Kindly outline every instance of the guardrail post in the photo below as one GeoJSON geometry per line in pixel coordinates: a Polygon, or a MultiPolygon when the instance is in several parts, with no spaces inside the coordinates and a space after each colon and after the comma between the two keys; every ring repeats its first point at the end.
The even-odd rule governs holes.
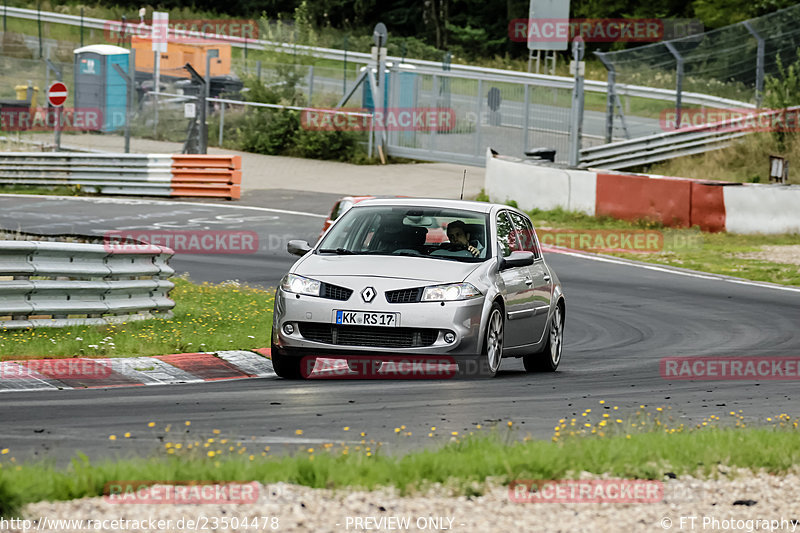
{"type": "Polygon", "coordinates": [[[749,21],[744,21],[744,26],[757,41],[756,74],[756,80],[755,95],[756,105],[760,108],[763,98],[765,46],[765,40],[752,26],[749,21]]]}
{"type": "Polygon", "coordinates": [[[682,105],[682,89],[684,70],[684,60],[673,44],[668,41],[663,42],[676,60],[676,99],[675,103],[676,113],[676,124],[680,125],[681,121],[682,105]]]}

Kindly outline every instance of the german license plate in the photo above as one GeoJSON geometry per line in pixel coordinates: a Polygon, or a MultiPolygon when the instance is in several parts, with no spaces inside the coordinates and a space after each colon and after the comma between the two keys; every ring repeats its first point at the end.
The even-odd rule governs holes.
{"type": "Polygon", "coordinates": [[[399,325],[399,313],[362,312],[356,311],[335,310],[335,323],[343,325],[362,325],[373,326],[396,327],[399,325]]]}

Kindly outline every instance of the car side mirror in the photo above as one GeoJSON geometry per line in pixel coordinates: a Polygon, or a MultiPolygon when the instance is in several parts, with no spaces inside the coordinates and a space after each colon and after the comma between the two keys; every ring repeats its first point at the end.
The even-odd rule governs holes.
{"type": "Polygon", "coordinates": [[[290,254],[295,255],[302,256],[311,250],[311,246],[306,241],[300,240],[290,240],[287,244],[287,250],[290,254]]]}
{"type": "Polygon", "coordinates": [[[501,258],[500,269],[501,270],[532,265],[534,261],[534,256],[533,252],[527,251],[514,251],[507,257],[501,258]]]}

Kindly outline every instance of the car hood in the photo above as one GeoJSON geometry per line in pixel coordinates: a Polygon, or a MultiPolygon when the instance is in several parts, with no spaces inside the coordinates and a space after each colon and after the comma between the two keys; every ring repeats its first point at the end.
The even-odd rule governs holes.
{"type": "Polygon", "coordinates": [[[320,255],[311,253],[298,261],[291,271],[301,276],[348,277],[373,277],[403,279],[445,283],[463,281],[469,274],[482,265],[482,263],[470,263],[431,258],[398,256],[320,255]]]}

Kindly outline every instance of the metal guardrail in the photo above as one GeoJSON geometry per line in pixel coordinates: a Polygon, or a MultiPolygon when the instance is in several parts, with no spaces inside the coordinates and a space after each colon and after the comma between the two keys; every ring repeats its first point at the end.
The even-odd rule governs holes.
{"type": "MultiPolygon", "coordinates": [[[[571,89],[575,83],[573,78],[537,74],[456,64],[450,64],[445,71],[441,62],[387,56],[388,61],[414,66],[418,73],[445,76],[462,76],[467,73],[471,78],[502,82],[525,83],[539,87],[571,89]]],[[[256,39],[250,40],[238,37],[170,29],[176,36],[197,37],[225,42],[239,48],[270,50],[288,54],[303,53],[317,58],[343,61],[346,57],[348,61],[365,64],[374,63],[369,53],[358,52],[256,39]]],[[[0,6],[0,11],[10,17],[56,23],[109,31],[122,27],[122,22],[28,9],[0,6]]],[[[616,84],[616,94],[675,102],[677,91],[642,86],[616,84]]],[[[744,108],[755,108],[754,104],[698,93],[684,93],[681,98],[684,103],[719,108],[731,107],[744,108]]],[[[584,87],[585,91],[607,93],[608,82],[587,80],[584,87]]],[[[145,24],[125,23],[127,27],[150,33],[151,27],[145,24]]]]}
{"type": "MultiPolygon", "coordinates": [[[[754,131],[751,124],[755,117],[770,118],[780,113],[780,110],[770,110],[738,118],[725,122],[719,122],[701,126],[682,129],[593,147],[581,150],[581,161],[578,168],[597,168],[616,170],[648,164],[683,156],[693,155],[723,148],[730,145],[733,141],[754,131]]],[[[800,108],[790,108],[790,110],[796,110],[800,108]]]]}
{"type": "Polygon", "coordinates": [[[0,184],[38,185],[49,186],[79,186],[85,191],[98,193],[156,196],[205,196],[238,199],[240,195],[241,173],[241,158],[237,156],[150,154],[108,154],[65,152],[1,152],[0,157],[0,184]]]}
{"type": "Polygon", "coordinates": [[[156,316],[169,318],[175,303],[167,296],[174,285],[169,279],[175,272],[167,263],[173,252],[169,248],[132,242],[122,245],[9,240],[0,240],[0,330],[17,329],[46,326],[61,327],[76,325],[100,325],[152,318],[156,316]]]}

